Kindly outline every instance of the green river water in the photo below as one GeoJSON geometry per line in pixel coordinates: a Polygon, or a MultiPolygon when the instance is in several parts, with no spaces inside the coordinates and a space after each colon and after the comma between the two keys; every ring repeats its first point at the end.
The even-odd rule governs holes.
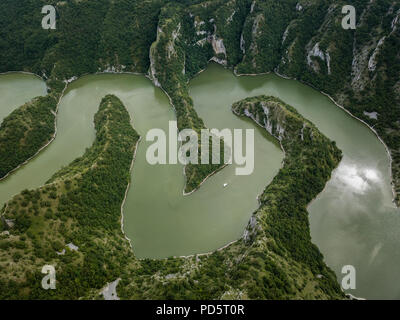
{"type": "MultiPolygon", "coordinates": [[[[135,255],[141,258],[147,257],[158,258],[208,252],[221,247],[240,237],[251,215],[258,207],[256,198],[279,170],[284,155],[276,142],[251,121],[235,116],[230,109],[232,103],[246,97],[263,94],[276,96],[295,107],[301,114],[316,124],[319,129],[343,150],[344,157],[325,189],[309,207],[312,239],[324,255],[326,263],[335,271],[340,283],[343,276],[340,271],[344,265],[353,265],[357,272],[357,289],[347,291],[360,297],[400,299],[399,265],[400,261],[400,211],[393,206],[390,183],[389,162],[385,149],[371,130],[336,106],[324,95],[296,81],[283,79],[273,75],[250,77],[236,77],[229,71],[211,63],[208,69],[190,82],[190,91],[196,110],[208,128],[255,129],[255,170],[251,176],[235,176],[235,165],[230,165],[206,181],[199,190],[189,196],[183,196],[184,179],[182,165],[149,165],[145,159],[146,149],[152,143],[144,141],[147,131],[153,128],[160,128],[168,132],[168,122],[176,118],[165,94],[142,75],[96,75],[84,77],[70,84],[60,104],[57,120],[57,137],[46,149],[26,165],[0,183],[0,204],[24,189],[39,187],[58,170],[80,155],[91,145],[95,137],[93,117],[103,96],[109,93],[117,95],[124,103],[132,117],[132,124],[142,137],[132,173],[132,183],[124,208],[124,231],[131,240],[135,255]]],[[[35,96],[45,94],[45,84],[35,76],[17,74],[0,75],[0,121],[14,109],[35,96]]]]}

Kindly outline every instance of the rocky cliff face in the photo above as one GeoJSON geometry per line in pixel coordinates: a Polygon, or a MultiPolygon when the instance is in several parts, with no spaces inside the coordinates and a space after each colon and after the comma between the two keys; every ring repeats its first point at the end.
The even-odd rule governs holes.
{"type": "Polygon", "coordinates": [[[329,0],[217,0],[213,1],[201,0],[182,1],[140,0],[92,0],[55,3],[59,17],[57,30],[50,32],[36,26],[41,17],[40,13],[32,9],[32,2],[39,1],[20,0],[18,7],[8,0],[0,3],[0,11],[9,13],[1,22],[0,35],[0,71],[24,70],[60,80],[104,70],[121,71],[148,72],[155,84],[162,87],[169,95],[176,110],[180,128],[201,128],[203,123],[194,110],[187,89],[187,82],[212,60],[234,70],[239,74],[253,74],[274,72],[303,81],[330,95],[353,114],[374,127],[387,145],[393,159],[393,177],[396,193],[400,191],[400,3],[395,0],[357,0],[352,2],[356,9],[356,30],[344,30],[341,25],[343,17],[342,8],[348,2],[329,0]],[[16,26],[16,21],[24,21],[24,27],[16,26]]]}
{"type": "Polygon", "coordinates": [[[382,138],[390,151],[393,161],[392,169],[397,203],[399,202],[400,178],[400,3],[391,0],[379,1],[360,0],[355,2],[357,23],[355,30],[343,30],[342,25],[342,7],[347,4],[343,1],[308,1],[288,0],[277,3],[273,0],[261,1],[232,0],[228,1],[221,0],[213,2],[202,1],[194,5],[182,8],[183,16],[189,16],[183,38],[185,57],[181,59],[180,67],[170,74],[164,69],[159,71],[170,84],[176,70],[183,68],[186,81],[199,71],[211,60],[234,69],[237,74],[253,74],[273,72],[303,81],[328,94],[353,114],[373,127],[382,138]]]}
{"type": "Polygon", "coordinates": [[[397,203],[399,203],[400,181],[400,21],[400,4],[394,0],[377,1],[361,0],[355,2],[356,12],[356,30],[346,30],[342,29],[342,7],[347,4],[343,1],[297,1],[288,0],[277,3],[271,0],[263,1],[219,1],[215,9],[204,5],[209,2],[203,2],[194,7],[207,8],[207,20],[212,22],[207,38],[212,48],[211,59],[235,70],[238,74],[252,74],[274,72],[303,81],[330,95],[354,115],[363,120],[375,129],[382,138],[390,151],[393,161],[392,169],[397,203]]]}
{"type": "MultiPolygon", "coordinates": [[[[181,1],[149,0],[95,0],[60,2],[50,1],[56,6],[59,17],[57,30],[53,32],[37,27],[42,15],[35,9],[42,5],[42,0],[18,0],[3,0],[0,4],[0,12],[8,12],[0,22],[0,71],[23,70],[47,76],[49,81],[70,79],[75,76],[104,70],[148,73],[156,84],[167,92],[176,111],[179,127],[199,129],[205,125],[195,111],[188,90],[187,82],[213,60],[235,70],[237,74],[276,72],[300,80],[328,93],[354,114],[375,127],[390,149],[394,160],[393,172],[398,193],[400,184],[399,169],[400,49],[399,2],[392,0],[354,0],[357,11],[357,30],[344,30],[341,26],[343,0],[195,0],[181,1]]],[[[180,298],[218,298],[230,292],[245,292],[244,298],[343,298],[342,294],[332,271],[327,268],[317,248],[311,243],[306,205],[322,190],[341,157],[340,151],[310,123],[289,106],[273,98],[259,97],[234,104],[235,112],[252,118],[280,141],[286,153],[285,165],[260,197],[260,207],[252,218],[242,241],[198,261],[175,259],[183,280],[178,283],[167,278],[162,280],[162,265],[155,276],[153,267],[145,263],[133,266],[122,282],[123,297],[164,298],[178,288],[188,288],[175,295],[180,298]],[[192,275],[187,277],[186,266],[192,275]]],[[[216,167],[197,172],[192,166],[186,173],[192,189],[216,167]]],[[[108,191],[95,194],[107,196],[108,191]]]]}
{"type": "Polygon", "coordinates": [[[344,16],[341,12],[343,6],[348,4],[342,1],[285,1],[279,5],[273,5],[273,1],[260,2],[255,1],[252,12],[247,16],[244,26],[243,41],[246,45],[244,59],[236,67],[237,73],[256,73],[276,71],[280,74],[301,80],[332,96],[335,100],[356,116],[374,127],[389,148],[393,161],[393,178],[396,191],[396,200],[399,204],[400,178],[399,164],[400,160],[400,51],[400,4],[396,1],[365,1],[355,1],[357,22],[355,30],[344,30],[341,25],[344,16]]]}

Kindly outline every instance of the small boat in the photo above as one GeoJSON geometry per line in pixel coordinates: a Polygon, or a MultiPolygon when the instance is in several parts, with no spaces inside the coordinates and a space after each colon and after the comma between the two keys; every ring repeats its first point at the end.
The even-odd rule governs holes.
{"type": "Polygon", "coordinates": [[[223,187],[225,187],[229,184],[227,183],[225,183],[224,182],[223,187]]]}

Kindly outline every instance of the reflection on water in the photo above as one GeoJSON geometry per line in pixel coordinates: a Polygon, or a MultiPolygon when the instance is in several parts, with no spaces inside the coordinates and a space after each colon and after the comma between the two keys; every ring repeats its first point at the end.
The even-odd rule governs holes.
{"type": "Polygon", "coordinates": [[[379,176],[379,172],[377,169],[369,168],[365,168],[361,167],[356,164],[347,164],[347,161],[343,161],[338,168],[334,174],[332,180],[338,180],[333,183],[337,184],[345,193],[351,192],[359,194],[365,193],[368,189],[376,187],[378,184],[381,185],[383,181],[379,176]]]}
{"type": "MultiPolygon", "coordinates": [[[[398,267],[400,260],[400,213],[391,202],[391,192],[386,173],[387,167],[380,168],[377,160],[375,163],[366,161],[357,163],[355,157],[348,157],[345,152],[345,156],[338,168],[334,172],[324,191],[310,207],[310,221],[313,240],[324,254],[326,263],[337,273],[339,282],[342,278],[341,269],[344,265],[353,265],[357,272],[357,290],[348,290],[351,294],[371,299],[375,298],[400,299],[400,274],[398,267]]],[[[371,153],[370,161],[375,157],[371,153]]]]}
{"type": "MultiPolygon", "coordinates": [[[[400,211],[393,206],[389,170],[389,160],[384,147],[371,130],[333,104],[328,98],[312,89],[297,82],[279,78],[274,75],[235,78],[231,73],[216,66],[212,65],[191,84],[196,86],[195,94],[203,99],[205,104],[212,99],[217,99],[212,95],[215,91],[224,92],[223,99],[229,99],[233,96],[237,99],[263,94],[276,96],[294,107],[305,117],[313,122],[321,132],[334,141],[343,152],[344,157],[339,166],[334,172],[325,189],[309,207],[312,240],[322,252],[328,265],[336,272],[339,282],[342,278],[341,270],[344,265],[353,265],[357,272],[356,290],[348,290],[354,295],[367,298],[400,298],[400,246],[400,211]]],[[[207,114],[198,110],[201,116],[206,118],[207,114]]]]}

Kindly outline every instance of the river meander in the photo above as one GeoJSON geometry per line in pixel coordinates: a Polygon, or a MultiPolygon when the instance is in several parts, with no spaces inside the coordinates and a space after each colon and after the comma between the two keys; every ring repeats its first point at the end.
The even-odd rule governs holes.
{"type": "MultiPolygon", "coordinates": [[[[277,143],[251,121],[235,116],[230,109],[232,103],[246,97],[263,94],[276,96],[295,107],[301,114],[316,124],[319,129],[342,149],[345,156],[325,189],[309,207],[312,239],[324,254],[326,263],[337,273],[340,282],[342,265],[353,265],[357,271],[357,289],[348,292],[366,298],[400,298],[400,286],[398,265],[400,265],[400,211],[393,206],[388,167],[389,161],[384,147],[371,130],[336,106],[324,95],[296,81],[283,79],[273,75],[236,77],[229,71],[212,63],[207,70],[190,82],[190,92],[197,112],[209,128],[255,129],[255,170],[251,176],[235,176],[234,165],[229,166],[206,181],[199,190],[189,196],[182,196],[184,181],[182,165],[149,165],[145,158],[148,143],[144,138],[149,129],[160,128],[168,132],[168,122],[176,118],[166,95],[143,76],[109,74],[86,76],[70,84],[60,104],[57,120],[57,137],[46,149],[26,165],[0,183],[0,205],[25,188],[34,188],[43,184],[59,169],[81,155],[94,139],[93,117],[103,96],[109,93],[117,95],[131,114],[132,124],[142,137],[132,173],[132,183],[124,208],[124,230],[132,242],[134,253],[140,258],[148,257],[157,258],[207,252],[219,248],[240,237],[248,220],[258,205],[256,198],[279,170],[283,155],[277,143]]],[[[0,121],[14,109],[34,96],[45,94],[45,85],[37,77],[21,74],[0,75],[0,121]]]]}

